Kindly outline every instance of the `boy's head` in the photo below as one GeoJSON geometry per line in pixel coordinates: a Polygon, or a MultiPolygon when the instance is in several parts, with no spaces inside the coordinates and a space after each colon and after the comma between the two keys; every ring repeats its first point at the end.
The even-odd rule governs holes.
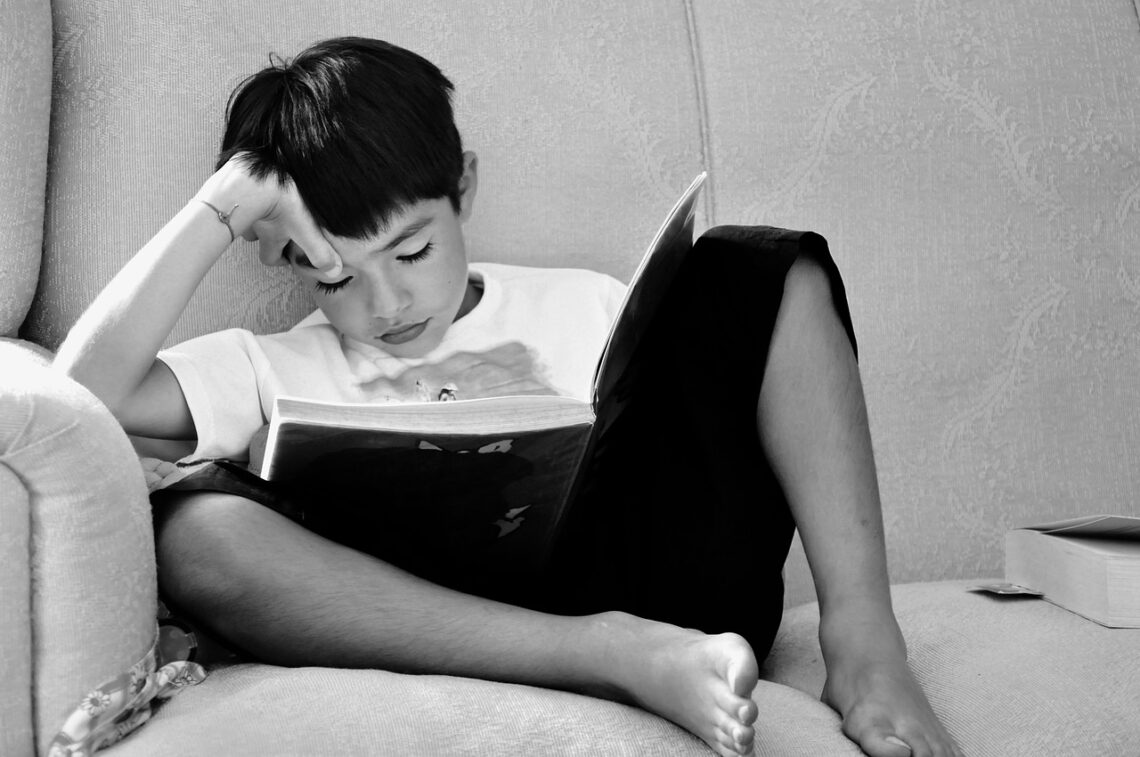
{"type": "Polygon", "coordinates": [[[345,36],[314,44],[289,61],[278,61],[241,82],[230,98],[218,168],[236,153],[247,153],[258,177],[291,178],[318,225],[338,237],[357,238],[376,235],[397,214],[418,201],[446,197],[459,212],[459,182],[465,168],[462,144],[454,119],[451,102],[452,84],[435,65],[414,53],[379,40],[345,36]]]}
{"type": "Polygon", "coordinates": [[[288,242],[283,254],[301,280],[311,286],[317,303],[339,333],[401,357],[421,357],[440,343],[453,322],[477,304],[480,291],[468,280],[466,252],[460,224],[469,215],[476,184],[475,155],[463,152],[450,101],[452,86],[435,65],[415,54],[378,40],[339,37],[313,45],[291,61],[272,65],[242,82],[230,99],[219,167],[237,153],[245,153],[256,176],[292,180],[317,225],[326,232],[343,266],[335,277],[315,270],[300,247],[288,242]]]}

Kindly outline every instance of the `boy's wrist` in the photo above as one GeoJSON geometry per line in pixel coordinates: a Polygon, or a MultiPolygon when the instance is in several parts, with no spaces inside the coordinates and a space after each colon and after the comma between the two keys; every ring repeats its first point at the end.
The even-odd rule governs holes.
{"type": "Polygon", "coordinates": [[[200,202],[216,214],[218,221],[224,225],[230,234],[230,242],[235,241],[237,235],[231,222],[232,215],[241,204],[235,203],[229,211],[224,211],[209,201],[201,198],[196,198],[200,202]]]}
{"type": "Polygon", "coordinates": [[[213,214],[214,219],[231,237],[231,241],[246,234],[265,211],[259,212],[259,206],[272,203],[264,183],[250,175],[244,163],[234,157],[214,173],[202,186],[194,198],[198,206],[213,214]]]}
{"type": "Polygon", "coordinates": [[[235,204],[225,205],[214,200],[196,196],[187,202],[180,214],[185,219],[184,223],[192,224],[196,231],[197,238],[208,244],[211,249],[215,249],[218,255],[226,251],[241,233],[237,218],[243,212],[239,202],[234,213],[235,204]],[[228,224],[219,217],[219,210],[230,220],[228,224]]]}

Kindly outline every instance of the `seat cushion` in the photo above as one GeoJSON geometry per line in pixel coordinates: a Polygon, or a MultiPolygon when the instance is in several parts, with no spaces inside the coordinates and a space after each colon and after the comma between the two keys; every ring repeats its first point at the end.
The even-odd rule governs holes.
{"type": "MultiPolygon", "coordinates": [[[[965,588],[978,582],[958,581],[894,586],[892,590],[895,611],[908,643],[911,665],[944,723],[968,755],[1009,757],[1136,754],[1140,730],[1140,630],[1106,628],[1042,600],[973,593],[965,588]]],[[[826,678],[817,641],[818,607],[811,603],[789,611],[764,672],[767,677],[818,696],[826,678]]]]}
{"type": "MultiPolygon", "coordinates": [[[[398,755],[421,754],[476,755],[547,754],[570,755],[710,755],[705,745],[679,727],[634,707],[566,692],[447,676],[398,674],[381,671],[310,668],[289,669],[259,664],[241,664],[214,670],[208,679],[162,706],[149,724],[104,753],[107,757],[253,755],[276,754],[335,755],[398,755]]],[[[753,694],[762,712],[756,751],[757,755],[856,755],[860,754],[839,732],[837,716],[814,698],[784,686],[762,682],[753,694]]]]}

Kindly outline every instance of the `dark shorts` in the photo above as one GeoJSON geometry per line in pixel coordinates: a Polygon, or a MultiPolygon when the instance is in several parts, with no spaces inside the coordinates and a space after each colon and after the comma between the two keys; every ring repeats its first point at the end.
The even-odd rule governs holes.
{"type": "Polygon", "coordinates": [[[818,235],[764,227],[716,227],[700,237],[643,343],[627,410],[606,435],[579,497],[569,510],[547,573],[509,586],[472,584],[468,575],[439,575],[431,546],[399,540],[376,544],[377,524],[360,519],[377,508],[332,507],[335,498],[322,497],[320,508],[306,506],[313,493],[294,486],[285,491],[228,462],[210,465],[178,483],[174,489],[230,492],[260,503],[326,537],[455,588],[551,612],[578,614],[617,609],[711,633],[734,631],[747,637],[759,657],[766,655],[778,628],[783,604],[782,571],[795,527],[782,491],[760,445],[756,427],[757,404],[787,271],[801,254],[817,260],[830,277],[835,310],[856,348],[844,288],[825,241],[818,235]]]}

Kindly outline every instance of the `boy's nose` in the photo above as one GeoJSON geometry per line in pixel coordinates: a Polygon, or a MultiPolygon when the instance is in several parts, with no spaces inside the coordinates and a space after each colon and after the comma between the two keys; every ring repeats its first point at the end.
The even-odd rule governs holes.
{"type": "Polygon", "coordinates": [[[371,299],[370,305],[372,318],[390,320],[396,318],[399,314],[410,302],[410,296],[398,283],[385,280],[383,277],[377,277],[372,280],[371,299]]]}

